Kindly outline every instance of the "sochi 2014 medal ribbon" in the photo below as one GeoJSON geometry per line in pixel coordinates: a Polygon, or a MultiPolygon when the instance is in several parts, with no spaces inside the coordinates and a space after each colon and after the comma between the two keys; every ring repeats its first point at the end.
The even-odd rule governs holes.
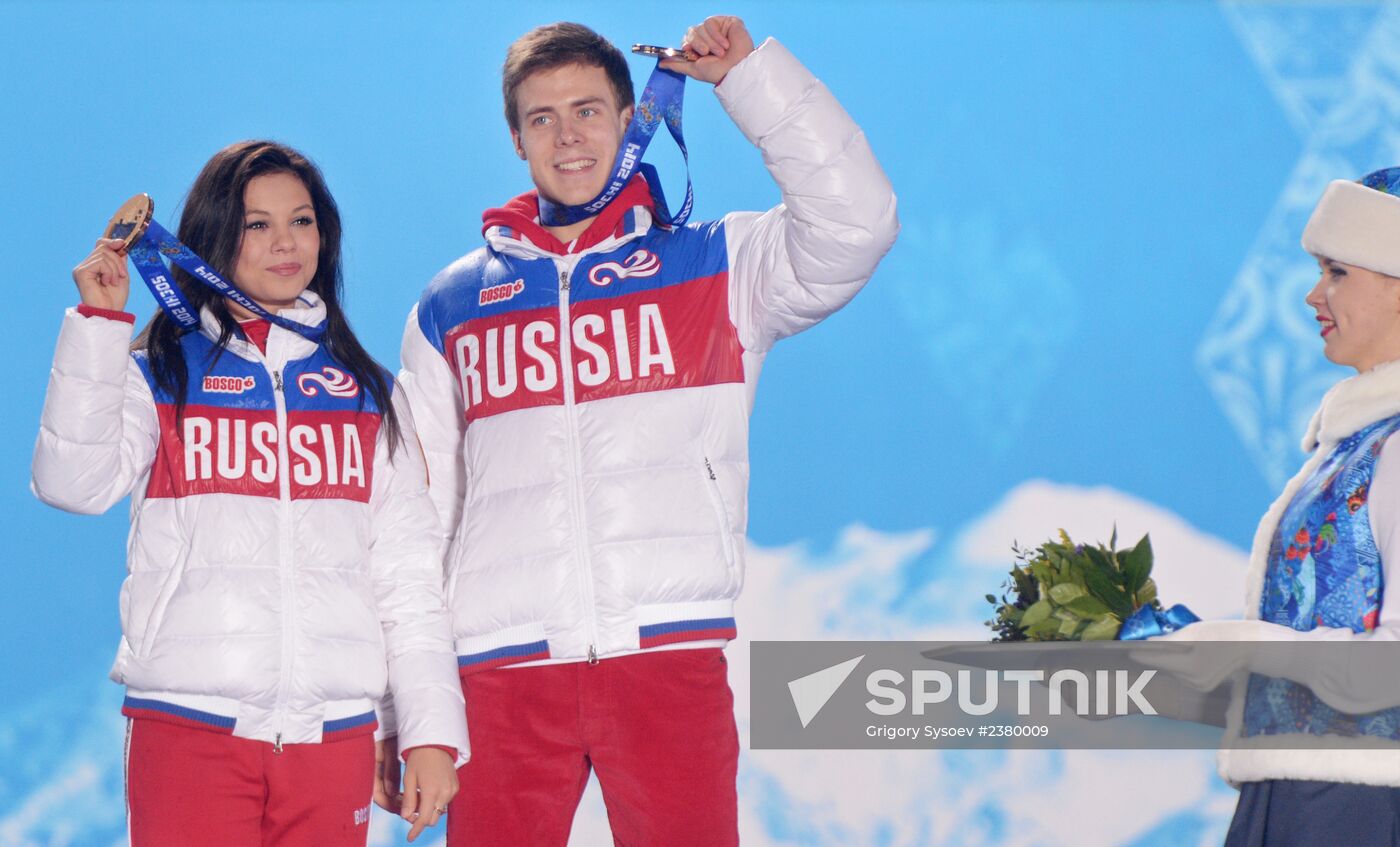
{"type": "Polygon", "coordinates": [[[646,181],[652,196],[657,220],[665,226],[679,227],[689,218],[693,204],[693,191],[688,168],[688,155],[681,124],[685,75],[661,68],[659,63],[650,77],[637,104],[616,156],[613,175],[593,201],[578,205],[562,205],[539,197],[540,221],[547,226],[565,226],[599,214],[621,191],[634,174],[640,172],[646,181]],[[670,214],[655,166],[640,161],[663,121],[678,146],[685,162],[687,187],[684,200],[676,214],[670,214]]]}
{"type": "Polygon", "coordinates": [[[154,202],[148,195],[142,193],[134,196],[124,203],[108,222],[104,238],[123,240],[122,250],[128,255],[162,309],[183,329],[194,329],[199,323],[199,316],[174,281],[162,257],[188,272],[193,278],[257,316],[316,342],[324,332],[324,326],[309,326],[271,314],[224,278],[207,263],[154,220],[154,202]]]}

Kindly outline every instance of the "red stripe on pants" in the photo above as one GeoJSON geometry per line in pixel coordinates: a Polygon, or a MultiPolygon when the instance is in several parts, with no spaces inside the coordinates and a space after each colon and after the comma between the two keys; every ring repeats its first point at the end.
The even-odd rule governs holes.
{"type": "Polygon", "coordinates": [[[362,847],[366,844],[374,768],[374,740],[367,734],[331,743],[285,745],[279,754],[272,744],[159,721],[133,720],[127,770],[131,847],[255,847],[362,847]]]}
{"type": "Polygon", "coordinates": [[[603,660],[592,666],[584,662],[523,668],[504,668],[462,676],[473,755],[459,773],[461,789],[449,808],[447,847],[564,847],[591,768],[596,771],[616,844],[625,847],[725,847],[738,844],[736,787],[738,740],[726,662],[720,648],[666,650],[603,660]]]}

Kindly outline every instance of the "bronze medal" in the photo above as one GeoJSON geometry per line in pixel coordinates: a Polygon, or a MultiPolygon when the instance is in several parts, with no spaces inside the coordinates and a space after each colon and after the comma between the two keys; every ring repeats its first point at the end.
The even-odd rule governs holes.
{"type": "Polygon", "coordinates": [[[154,203],[148,194],[140,193],[127,200],[110,219],[104,233],[104,238],[118,238],[124,241],[120,251],[125,252],[144,235],[153,217],[154,203]]]}
{"type": "Polygon", "coordinates": [[[672,59],[690,62],[698,60],[699,56],[692,51],[680,48],[643,44],[632,44],[631,51],[637,54],[654,57],[661,59],[672,59]]]}

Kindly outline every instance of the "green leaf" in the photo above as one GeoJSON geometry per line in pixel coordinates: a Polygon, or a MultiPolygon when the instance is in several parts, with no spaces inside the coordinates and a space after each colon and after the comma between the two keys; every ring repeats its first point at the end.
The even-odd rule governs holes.
{"type": "Polygon", "coordinates": [[[1157,598],[1157,588],[1154,580],[1148,577],[1142,587],[1138,589],[1135,596],[1139,605],[1144,606],[1151,605],[1157,598]]]}
{"type": "Polygon", "coordinates": [[[1066,608],[1084,617],[1097,619],[1110,612],[1108,606],[1098,599],[1086,594],[1067,603],[1066,608]]]}
{"type": "Polygon", "coordinates": [[[1066,605],[1078,598],[1085,596],[1087,592],[1078,585],[1073,582],[1065,582],[1052,587],[1049,592],[1050,598],[1057,604],[1062,605],[1066,605]]]}
{"type": "Polygon", "coordinates": [[[1073,638],[1082,623],[1079,619],[1076,618],[1062,621],[1057,634],[1065,638],[1073,638]]]}
{"type": "Polygon", "coordinates": [[[1095,568],[1085,570],[1086,583],[1091,594],[1106,605],[1110,611],[1122,618],[1130,616],[1134,610],[1130,597],[1124,593],[1115,580],[1095,568]]]}
{"type": "Polygon", "coordinates": [[[1027,570],[1018,566],[1013,568],[1012,575],[1014,584],[1018,594],[1018,599],[1024,599],[1033,602],[1039,598],[1039,590],[1033,575],[1027,570]]]}
{"type": "Polygon", "coordinates": [[[1061,622],[1053,619],[1046,619],[1026,628],[1026,633],[1029,640],[1048,640],[1057,633],[1061,622]]]}
{"type": "Polygon", "coordinates": [[[992,594],[988,594],[984,596],[988,602],[994,605],[996,605],[998,602],[997,598],[992,594]]]}
{"type": "Polygon", "coordinates": [[[1093,547],[1085,547],[1084,552],[1087,559],[1092,565],[1094,569],[1115,582],[1119,582],[1119,572],[1108,556],[1103,550],[1093,547]]]}
{"type": "Polygon", "coordinates": [[[1129,592],[1135,593],[1144,585],[1150,574],[1153,562],[1153,554],[1149,536],[1144,535],[1137,545],[1123,557],[1122,562],[1125,579],[1125,586],[1129,592]]]}
{"type": "Polygon", "coordinates": [[[1024,613],[1020,622],[1023,627],[1030,628],[1050,617],[1053,610],[1052,606],[1047,600],[1040,600],[1028,608],[1024,613]]]}
{"type": "Polygon", "coordinates": [[[1108,616],[1089,625],[1081,635],[1081,640],[1087,641],[1108,640],[1115,639],[1121,627],[1121,621],[1113,616],[1108,616]]]}
{"type": "Polygon", "coordinates": [[[1031,571],[1035,578],[1042,586],[1049,587],[1055,583],[1053,568],[1048,563],[1041,561],[1035,561],[1030,566],[1031,571]]]}

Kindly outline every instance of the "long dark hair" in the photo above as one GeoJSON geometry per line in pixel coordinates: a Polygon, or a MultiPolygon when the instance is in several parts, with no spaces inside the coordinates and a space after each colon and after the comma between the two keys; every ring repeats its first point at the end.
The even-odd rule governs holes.
{"type": "MultiPolygon", "coordinates": [[[[257,140],[234,143],[215,154],[200,171],[185,200],[176,237],[228,279],[239,255],[244,228],[244,191],[249,182],[259,176],[286,172],[299,178],[310,194],[320,237],[317,270],[307,288],[321,298],[327,312],[322,345],[368,392],[378,405],[392,456],[402,434],[392,403],[392,380],[356,339],[341,306],[343,287],[340,250],[342,230],[338,208],[318,168],[298,151],[274,142],[257,140]]],[[[177,420],[184,415],[189,377],[181,340],[185,331],[159,308],[134,342],[133,349],[146,351],[157,387],[175,399],[177,420]]],[[[238,327],[225,299],[176,266],[173,278],[195,311],[207,307],[222,328],[205,369],[212,369],[238,327]]]]}

